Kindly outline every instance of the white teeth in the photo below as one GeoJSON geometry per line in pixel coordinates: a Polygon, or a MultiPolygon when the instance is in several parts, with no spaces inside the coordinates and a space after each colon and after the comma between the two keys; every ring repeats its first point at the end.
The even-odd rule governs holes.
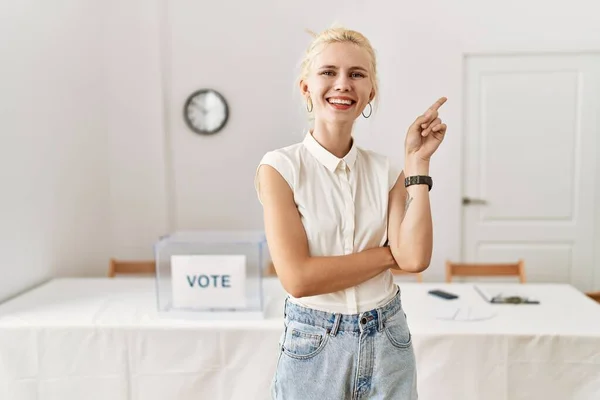
{"type": "Polygon", "coordinates": [[[339,99],[332,98],[328,100],[330,103],[335,104],[351,105],[352,103],[352,101],[351,100],[339,99]]]}

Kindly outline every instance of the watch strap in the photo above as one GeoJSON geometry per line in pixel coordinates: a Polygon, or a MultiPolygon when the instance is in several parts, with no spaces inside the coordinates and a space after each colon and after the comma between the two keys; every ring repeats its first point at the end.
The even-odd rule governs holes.
{"type": "Polygon", "coordinates": [[[409,176],[405,178],[405,187],[412,186],[410,185],[424,184],[428,185],[430,192],[433,185],[433,181],[431,177],[430,176],[422,175],[417,175],[413,176],[409,176]]]}

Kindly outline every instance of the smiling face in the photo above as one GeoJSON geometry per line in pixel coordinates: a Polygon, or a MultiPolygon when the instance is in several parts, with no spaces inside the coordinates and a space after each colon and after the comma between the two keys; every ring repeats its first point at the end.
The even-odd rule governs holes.
{"type": "Polygon", "coordinates": [[[356,44],[349,42],[326,43],[319,53],[313,59],[307,76],[300,81],[300,89],[305,98],[309,97],[312,102],[315,121],[334,123],[346,123],[354,121],[362,112],[375,95],[375,91],[372,80],[371,61],[368,52],[356,44]]]}

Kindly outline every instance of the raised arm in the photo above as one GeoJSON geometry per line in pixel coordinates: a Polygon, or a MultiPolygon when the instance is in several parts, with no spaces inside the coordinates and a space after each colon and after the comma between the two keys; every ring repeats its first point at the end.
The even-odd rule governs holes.
{"type": "Polygon", "coordinates": [[[399,267],[404,270],[411,272],[421,272],[429,266],[431,260],[433,245],[433,228],[428,185],[423,184],[404,187],[405,176],[429,175],[429,164],[431,155],[436,151],[443,139],[447,128],[438,117],[438,109],[446,102],[446,98],[442,97],[435,103],[409,127],[405,143],[405,168],[389,195],[388,238],[392,253],[399,267]]]}
{"type": "MultiPolygon", "coordinates": [[[[400,269],[410,272],[422,272],[428,267],[431,259],[433,243],[432,221],[428,189],[427,185],[415,185],[404,188],[404,173],[403,171],[389,195],[388,236],[391,251],[400,269]]],[[[419,175],[428,175],[425,171],[419,175]]]]}
{"type": "Polygon", "coordinates": [[[273,263],[280,281],[287,292],[297,298],[334,292],[354,286],[367,280],[390,268],[398,268],[388,246],[375,248],[352,254],[340,256],[326,256],[314,257],[310,256],[306,233],[294,200],[292,190],[278,171],[269,165],[262,165],[258,170],[259,194],[263,207],[266,236],[273,263]]]}

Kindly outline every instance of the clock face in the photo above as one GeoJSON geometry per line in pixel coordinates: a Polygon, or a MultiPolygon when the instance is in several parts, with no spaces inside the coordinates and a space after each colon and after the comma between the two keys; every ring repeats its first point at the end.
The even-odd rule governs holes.
{"type": "Polygon", "coordinates": [[[216,133],[222,129],[226,123],[228,118],[228,107],[226,102],[222,95],[211,89],[205,89],[192,93],[188,98],[184,107],[184,118],[189,128],[195,132],[201,134],[212,134],[216,133]]]}

